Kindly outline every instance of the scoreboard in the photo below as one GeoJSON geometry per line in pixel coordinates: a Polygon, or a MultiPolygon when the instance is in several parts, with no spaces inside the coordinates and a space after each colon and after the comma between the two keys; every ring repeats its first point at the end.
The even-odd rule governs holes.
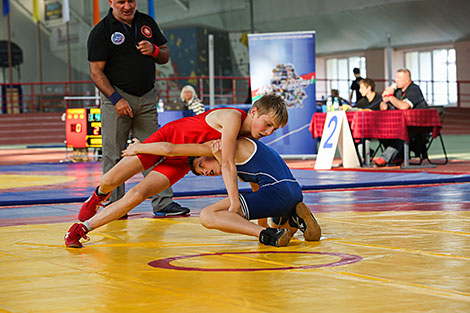
{"type": "Polygon", "coordinates": [[[66,117],[65,121],[66,133],[66,141],[67,147],[75,148],[102,147],[101,124],[101,116],[99,108],[72,108],[66,110],[66,117]]]}

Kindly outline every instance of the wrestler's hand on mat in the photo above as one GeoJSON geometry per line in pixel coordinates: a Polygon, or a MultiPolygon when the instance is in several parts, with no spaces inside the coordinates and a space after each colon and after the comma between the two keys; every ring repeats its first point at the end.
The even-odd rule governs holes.
{"type": "Polygon", "coordinates": [[[121,155],[122,157],[129,156],[133,156],[139,153],[136,151],[141,143],[137,138],[133,138],[132,141],[132,142],[126,149],[122,151],[121,155]]]}

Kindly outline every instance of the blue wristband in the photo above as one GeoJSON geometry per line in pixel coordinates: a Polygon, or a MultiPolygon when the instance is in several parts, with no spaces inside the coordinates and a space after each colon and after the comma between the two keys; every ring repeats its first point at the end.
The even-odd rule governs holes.
{"type": "Polygon", "coordinates": [[[109,96],[109,100],[114,104],[112,105],[116,105],[117,102],[121,99],[122,99],[122,96],[116,91],[115,91],[109,96]]]}

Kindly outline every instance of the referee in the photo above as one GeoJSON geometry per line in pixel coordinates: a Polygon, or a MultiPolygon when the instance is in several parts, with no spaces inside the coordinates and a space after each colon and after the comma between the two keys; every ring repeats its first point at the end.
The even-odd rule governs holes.
{"type": "MultiPolygon", "coordinates": [[[[133,137],[142,141],[158,129],[158,117],[156,107],[158,93],[154,86],[155,80],[155,63],[164,64],[168,62],[170,53],[166,44],[167,40],[153,18],[136,10],[137,5],[136,0],[108,0],[110,4],[109,12],[91,31],[88,38],[88,59],[90,66],[91,77],[94,83],[101,92],[101,115],[102,121],[103,155],[102,165],[104,174],[110,170],[121,158],[121,151],[125,149],[131,130],[133,137]]],[[[189,210],[172,201],[173,190],[169,188],[152,198],[153,212],[158,215],[182,215],[189,214],[189,210]]],[[[114,202],[121,198],[125,192],[124,184],[115,189],[110,198],[110,202],[114,202]]],[[[99,198],[103,196],[97,187],[96,193],[99,198]]]]}

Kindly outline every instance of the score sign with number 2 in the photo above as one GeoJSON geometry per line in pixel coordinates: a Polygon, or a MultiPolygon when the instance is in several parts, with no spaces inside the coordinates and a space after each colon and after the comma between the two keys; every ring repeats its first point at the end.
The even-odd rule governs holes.
{"type": "Polygon", "coordinates": [[[330,134],[327,139],[323,144],[322,147],[325,149],[329,149],[336,148],[337,139],[339,135],[338,127],[338,117],[335,115],[329,119],[327,128],[330,133],[330,134]],[[334,146],[333,142],[334,140],[335,144],[334,146]],[[331,138],[334,137],[334,139],[331,138]]]}
{"type": "Polygon", "coordinates": [[[315,169],[331,169],[337,146],[339,148],[343,163],[343,168],[355,168],[360,167],[359,159],[358,159],[347,119],[345,111],[338,111],[336,112],[329,112],[325,121],[318,154],[316,160],[315,169]]]}

